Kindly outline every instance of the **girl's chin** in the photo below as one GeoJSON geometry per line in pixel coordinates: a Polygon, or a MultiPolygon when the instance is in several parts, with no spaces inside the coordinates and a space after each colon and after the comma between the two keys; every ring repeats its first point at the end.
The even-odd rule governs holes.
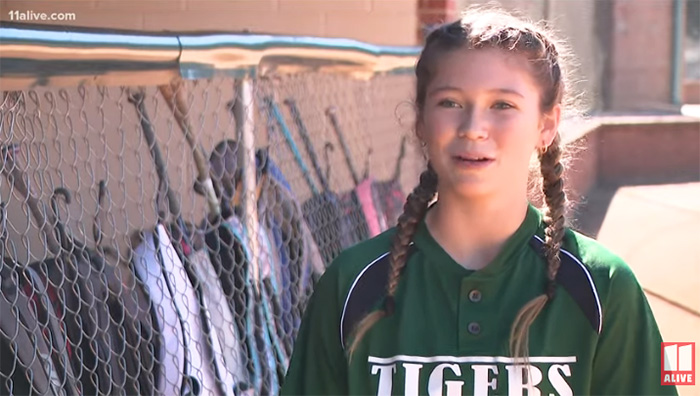
{"type": "Polygon", "coordinates": [[[440,191],[443,195],[447,194],[467,198],[473,199],[489,197],[493,195],[494,191],[493,187],[488,183],[482,180],[466,180],[463,178],[459,178],[462,180],[453,180],[447,185],[440,185],[440,191]]]}

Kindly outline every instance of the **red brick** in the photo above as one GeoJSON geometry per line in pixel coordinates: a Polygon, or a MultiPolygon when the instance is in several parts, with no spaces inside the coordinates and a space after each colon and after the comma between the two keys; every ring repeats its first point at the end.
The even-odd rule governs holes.
{"type": "Polygon", "coordinates": [[[700,124],[696,121],[680,122],[634,123],[614,125],[614,124],[605,125],[599,133],[599,179],[601,183],[613,183],[620,180],[644,179],[648,181],[655,180],[663,180],[667,182],[671,178],[686,174],[691,174],[697,177],[700,173],[698,166],[700,159],[700,124]]]}
{"type": "Polygon", "coordinates": [[[8,12],[16,10],[19,11],[50,12],[75,12],[94,8],[96,0],[84,0],[58,1],[21,0],[2,0],[0,3],[2,7],[2,12],[0,13],[7,15],[8,12]]]}
{"type": "Polygon", "coordinates": [[[180,10],[184,10],[184,0],[96,0],[96,5],[97,9],[128,11],[136,10],[144,12],[156,12],[180,10]]]}
{"type": "Polygon", "coordinates": [[[354,11],[365,11],[367,12],[371,10],[371,0],[296,0],[278,0],[279,11],[319,11],[323,12],[354,11]]]}
{"type": "Polygon", "coordinates": [[[200,30],[204,29],[208,30],[239,31],[245,29],[255,32],[302,35],[322,35],[322,13],[273,13],[257,11],[247,11],[224,13],[213,13],[209,11],[196,10],[185,12],[170,12],[145,15],[144,28],[150,30],[200,30]]]}
{"type": "Polygon", "coordinates": [[[425,13],[439,12],[451,17],[455,15],[457,11],[457,6],[456,1],[452,0],[419,0],[417,5],[418,15],[425,13]]]}
{"type": "Polygon", "coordinates": [[[371,0],[371,11],[388,12],[401,12],[399,13],[408,12],[416,12],[418,8],[418,0],[371,0]]]}
{"type": "Polygon", "coordinates": [[[374,44],[387,45],[415,45],[416,18],[413,12],[398,13],[386,12],[349,12],[326,13],[325,35],[332,37],[349,37],[374,44]],[[362,28],[358,30],[358,21],[362,21],[362,28]]]}
{"type": "Polygon", "coordinates": [[[200,11],[204,10],[218,12],[258,11],[269,12],[273,12],[277,10],[278,6],[278,0],[203,0],[183,0],[185,4],[185,9],[189,10],[200,11]]]}
{"type": "Polygon", "coordinates": [[[697,81],[685,81],[683,85],[683,102],[687,104],[700,104],[700,81],[696,80],[697,81]]]}
{"type": "Polygon", "coordinates": [[[611,109],[625,109],[636,108],[651,103],[670,103],[670,82],[672,33],[672,4],[671,0],[655,1],[635,1],[617,0],[613,8],[613,52],[611,56],[611,96],[610,105],[611,109]]]}

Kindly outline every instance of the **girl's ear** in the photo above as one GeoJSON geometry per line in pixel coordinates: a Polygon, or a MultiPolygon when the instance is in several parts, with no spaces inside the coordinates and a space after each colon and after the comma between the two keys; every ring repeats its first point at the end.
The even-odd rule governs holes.
{"type": "Polygon", "coordinates": [[[422,118],[417,114],[416,116],[417,118],[415,122],[415,130],[416,136],[420,142],[421,146],[425,146],[426,139],[425,132],[425,127],[422,118]]]}
{"type": "Polygon", "coordinates": [[[561,105],[557,104],[553,108],[550,112],[544,114],[541,121],[540,136],[540,144],[543,144],[544,147],[548,147],[552,143],[556,136],[559,130],[560,119],[561,115],[561,105]]]}

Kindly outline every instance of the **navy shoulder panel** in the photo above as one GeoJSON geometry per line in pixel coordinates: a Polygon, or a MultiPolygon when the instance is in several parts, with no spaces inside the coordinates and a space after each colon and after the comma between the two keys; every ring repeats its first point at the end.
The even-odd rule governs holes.
{"type": "MultiPolygon", "coordinates": [[[[590,270],[575,256],[570,252],[562,248],[560,252],[561,265],[557,273],[556,280],[557,284],[564,288],[572,297],[588,320],[594,330],[600,335],[602,328],[602,309],[598,294],[590,270]]],[[[538,236],[534,236],[530,242],[531,246],[541,255],[543,256],[544,241],[538,236]]]]}

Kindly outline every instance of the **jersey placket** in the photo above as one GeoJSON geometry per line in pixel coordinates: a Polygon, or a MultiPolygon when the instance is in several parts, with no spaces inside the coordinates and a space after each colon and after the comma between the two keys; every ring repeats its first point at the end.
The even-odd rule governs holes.
{"type": "Polygon", "coordinates": [[[497,326],[499,316],[493,305],[494,297],[492,292],[494,288],[493,284],[496,280],[494,275],[475,273],[470,276],[463,278],[461,282],[458,313],[458,346],[460,350],[468,350],[473,353],[480,349],[489,354],[492,350],[499,332],[497,326]]]}

